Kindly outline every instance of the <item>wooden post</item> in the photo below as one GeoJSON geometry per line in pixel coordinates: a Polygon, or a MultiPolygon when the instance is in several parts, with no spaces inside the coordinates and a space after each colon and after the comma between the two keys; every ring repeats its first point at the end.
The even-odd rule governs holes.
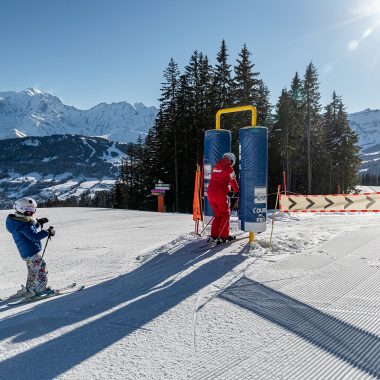
{"type": "Polygon", "coordinates": [[[164,195],[157,195],[158,205],[158,212],[165,212],[165,208],[164,195]]]}

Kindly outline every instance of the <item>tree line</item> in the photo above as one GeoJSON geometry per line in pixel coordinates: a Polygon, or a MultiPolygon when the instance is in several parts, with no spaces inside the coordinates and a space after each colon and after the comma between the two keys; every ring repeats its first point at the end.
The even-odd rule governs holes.
{"type": "MultiPolygon", "coordinates": [[[[269,154],[268,193],[276,193],[277,185],[282,183],[283,171],[287,176],[287,190],[294,193],[307,194],[346,193],[352,190],[358,181],[357,171],[360,165],[358,139],[349,126],[342,97],[333,92],[330,103],[323,108],[320,102],[319,80],[317,69],[312,62],[307,66],[303,76],[296,72],[287,88],[283,89],[275,106],[270,105],[269,90],[252,61],[252,54],[244,44],[234,64],[230,64],[227,46],[223,39],[217,54],[215,65],[211,65],[207,56],[202,52],[194,51],[182,72],[172,57],[163,73],[158,115],[153,126],[149,131],[145,139],[140,138],[135,144],[130,144],[127,153],[121,163],[119,174],[111,193],[92,202],[86,194],[80,205],[104,204],[116,208],[126,208],[146,210],[155,210],[157,200],[149,193],[158,181],[170,184],[172,189],[165,194],[167,211],[191,212],[196,165],[202,163],[204,131],[215,128],[215,115],[219,109],[253,104],[257,109],[257,125],[269,127],[269,154]]],[[[238,158],[238,134],[241,127],[251,125],[250,111],[236,114],[225,114],[221,120],[221,128],[231,130],[233,141],[232,150],[238,158]]]]}
{"type": "Polygon", "coordinates": [[[281,175],[284,170],[287,175],[287,189],[295,193],[308,194],[345,193],[353,190],[358,181],[357,171],[360,165],[358,141],[357,135],[353,132],[349,126],[342,98],[333,92],[330,103],[325,106],[323,112],[320,102],[320,97],[318,75],[316,67],[311,62],[307,67],[302,79],[296,72],[291,82],[289,89],[283,89],[276,106],[275,121],[269,130],[270,136],[270,166],[269,182],[272,190],[277,183],[281,183],[281,175]]]}
{"type": "Polygon", "coordinates": [[[365,173],[360,176],[359,181],[360,185],[362,185],[367,186],[365,185],[374,186],[380,186],[380,175],[365,173]]]}
{"type": "MultiPolygon", "coordinates": [[[[269,154],[268,193],[275,192],[278,184],[282,183],[283,171],[287,176],[287,191],[304,194],[345,193],[351,191],[358,182],[357,172],[360,165],[358,139],[349,126],[342,97],[333,92],[330,103],[321,109],[318,72],[312,62],[307,66],[303,77],[296,72],[288,88],[283,89],[275,106],[271,106],[268,87],[255,69],[251,53],[244,44],[234,65],[230,64],[227,46],[223,39],[216,57],[216,63],[213,67],[204,53],[195,51],[182,72],[172,57],[164,71],[158,115],[145,140],[140,139],[137,144],[133,144],[122,163],[112,196],[113,208],[152,209],[155,200],[150,197],[150,191],[159,180],[170,185],[172,190],[165,194],[168,211],[191,212],[196,163],[202,163],[204,131],[215,128],[215,114],[219,109],[247,105],[257,106],[258,124],[269,128],[269,154]]],[[[250,112],[235,114],[227,114],[222,117],[221,128],[231,130],[233,138],[233,151],[238,158],[238,130],[250,124],[250,112]]]]}

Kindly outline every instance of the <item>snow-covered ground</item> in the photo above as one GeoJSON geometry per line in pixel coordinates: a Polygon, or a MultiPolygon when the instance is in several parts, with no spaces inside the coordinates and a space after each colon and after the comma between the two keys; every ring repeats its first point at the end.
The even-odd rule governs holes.
{"type": "MultiPolygon", "coordinates": [[[[46,253],[50,285],[58,288],[75,281],[87,286],[83,291],[13,308],[0,305],[0,379],[197,379],[363,379],[380,377],[380,214],[276,214],[271,247],[269,243],[272,224],[269,219],[267,231],[257,236],[257,244],[251,248],[245,239],[210,250],[204,249],[205,239],[195,239],[191,232],[194,226],[190,215],[165,214],[120,210],[71,208],[39,209],[37,217],[47,216],[58,232],[49,244],[46,253]]],[[[26,270],[9,235],[1,222],[0,227],[0,298],[13,293],[25,279],[26,270]]],[[[0,210],[0,217],[3,221],[9,212],[0,210]]],[[[236,219],[231,227],[236,230],[236,219]]]]}

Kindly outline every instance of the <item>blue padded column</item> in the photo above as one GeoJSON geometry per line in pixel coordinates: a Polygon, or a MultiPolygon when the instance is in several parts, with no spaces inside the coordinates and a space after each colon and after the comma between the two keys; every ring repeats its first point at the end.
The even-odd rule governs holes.
{"type": "Polygon", "coordinates": [[[207,130],[205,133],[204,142],[204,210],[205,222],[207,223],[211,220],[213,216],[213,212],[211,207],[208,201],[207,194],[208,185],[211,178],[211,173],[212,169],[215,165],[222,157],[224,153],[231,151],[231,132],[227,130],[219,129],[215,129],[211,130],[207,130]]]}
{"type": "Polygon", "coordinates": [[[249,232],[264,232],[266,228],[267,204],[267,182],[268,160],[268,130],[264,127],[246,127],[240,129],[239,134],[240,175],[239,188],[240,186],[239,199],[239,229],[249,232]]]}

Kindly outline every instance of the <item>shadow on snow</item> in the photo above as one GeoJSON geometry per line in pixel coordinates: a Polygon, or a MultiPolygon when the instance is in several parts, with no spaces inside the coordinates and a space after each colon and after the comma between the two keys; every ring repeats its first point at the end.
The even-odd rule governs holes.
{"type": "Polygon", "coordinates": [[[36,305],[26,311],[2,320],[0,330],[0,340],[13,337],[13,342],[23,342],[46,335],[66,326],[81,322],[118,306],[118,309],[65,333],[0,362],[0,379],[27,378],[33,373],[34,378],[49,379],[56,377],[101,351],[158,317],[203,288],[220,278],[244,261],[246,257],[239,255],[228,255],[216,258],[200,264],[204,260],[209,258],[223,248],[215,249],[210,253],[201,253],[191,252],[199,249],[199,242],[194,242],[170,254],[164,253],[159,254],[130,273],[85,289],[80,292],[50,300],[36,305]],[[201,265],[177,281],[181,273],[197,263],[201,265]]]}
{"type": "Polygon", "coordinates": [[[380,362],[379,358],[380,348],[380,337],[365,331],[314,308],[306,304],[253,280],[243,277],[232,286],[225,290],[219,297],[251,311],[302,338],[323,350],[333,355],[368,374],[380,378],[380,362]]]}

